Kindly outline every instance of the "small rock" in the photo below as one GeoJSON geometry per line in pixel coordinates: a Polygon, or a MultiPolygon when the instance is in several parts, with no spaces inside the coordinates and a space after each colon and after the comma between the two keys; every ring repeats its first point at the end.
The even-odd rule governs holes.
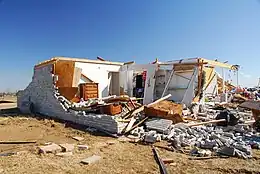
{"type": "Polygon", "coordinates": [[[57,153],[56,156],[62,157],[66,157],[71,156],[74,154],[70,151],[71,152],[65,152],[57,153]]]}
{"type": "Polygon", "coordinates": [[[72,137],[73,139],[79,141],[83,141],[85,139],[82,137],[74,136],[76,137],[72,137]]]}
{"type": "Polygon", "coordinates": [[[149,134],[147,136],[146,134],[144,141],[148,143],[155,143],[157,139],[156,136],[149,134]]]}
{"type": "Polygon", "coordinates": [[[62,151],[62,148],[58,145],[54,143],[50,144],[52,145],[43,146],[39,146],[40,152],[41,153],[54,153],[62,151]]]}
{"type": "Polygon", "coordinates": [[[124,136],[123,137],[119,137],[118,140],[120,142],[129,142],[131,139],[124,136]]]}
{"type": "Polygon", "coordinates": [[[199,158],[200,157],[204,157],[206,153],[206,150],[199,150],[198,153],[199,158]]]}
{"type": "Polygon", "coordinates": [[[176,167],[177,165],[177,163],[170,163],[170,166],[172,166],[176,167]]]}
{"type": "Polygon", "coordinates": [[[206,150],[205,155],[206,157],[207,155],[207,157],[212,155],[212,152],[210,150],[206,150]]]}
{"type": "Polygon", "coordinates": [[[156,141],[159,142],[163,141],[162,140],[162,136],[161,135],[157,135],[156,137],[156,141]]]}
{"type": "Polygon", "coordinates": [[[229,147],[225,146],[221,148],[217,151],[219,154],[230,156],[235,156],[235,148],[233,147],[229,147]]]}
{"type": "Polygon", "coordinates": [[[232,139],[234,139],[234,137],[235,137],[233,133],[228,132],[224,132],[224,136],[228,137],[232,139]]]}
{"type": "Polygon", "coordinates": [[[89,146],[85,145],[77,145],[77,148],[80,150],[88,150],[89,148],[89,146]]]}
{"type": "Polygon", "coordinates": [[[110,140],[106,142],[109,146],[110,145],[116,144],[116,141],[114,140],[110,140]]]}
{"type": "Polygon", "coordinates": [[[172,142],[173,147],[177,149],[181,149],[181,143],[179,139],[175,138],[174,138],[172,142]]]}
{"type": "Polygon", "coordinates": [[[72,144],[64,143],[66,144],[61,144],[59,145],[62,149],[63,152],[72,152],[74,150],[75,146],[76,145],[72,144]]]}
{"type": "Polygon", "coordinates": [[[234,147],[239,150],[246,153],[248,155],[252,155],[252,151],[251,146],[247,146],[238,144],[235,144],[234,147]]]}
{"type": "Polygon", "coordinates": [[[96,162],[100,160],[102,158],[100,156],[94,155],[92,156],[82,160],[81,163],[86,164],[91,164],[96,162]]]}
{"type": "Polygon", "coordinates": [[[191,157],[192,156],[194,156],[198,155],[198,148],[194,147],[190,152],[191,157]]]}

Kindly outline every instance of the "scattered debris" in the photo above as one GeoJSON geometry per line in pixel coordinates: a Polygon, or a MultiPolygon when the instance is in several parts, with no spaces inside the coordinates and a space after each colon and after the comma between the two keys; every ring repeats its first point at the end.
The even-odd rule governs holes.
{"type": "Polygon", "coordinates": [[[45,153],[43,154],[48,153],[55,153],[63,151],[62,150],[62,148],[58,145],[54,143],[50,144],[52,145],[40,146],[39,147],[39,152],[41,153],[45,153]]]}
{"type": "Polygon", "coordinates": [[[153,148],[152,146],[152,150],[154,154],[154,157],[159,166],[160,170],[160,173],[163,174],[167,174],[168,173],[165,165],[164,164],[157,151],[154,146],[153,148]]]}
{"type": "Polygon", "coordinates": [[[174,163],[175,160],[173,159],[168,158],[166,159],[162,159],[163,163],[166,164],[174,163]]]}
{"type": "Polygon", "coordinates": [[[82,137],[74,136],[76,137],[72,137],[73,139],[79,141],[83,141],[85,139],[82,137]]]}
{"type": "Polygon", "coordinates": [[[80,150],[88,150],[89,148],[89,146],[87,145],[77,145],[77,148],[80,150]]]}
{"type": "Polygon", "coordinates": [[[94,155],[92,156],[82,160],[81,163],[84,164],[88,164],[86,165],[90,164],[95,163],[101,159],[101,157],[96,155],[94,155]]]}
{"type": "Polygon", "coordinates": [[[67,143],[63,144],[59,144],[59,145],[62,149],[63,152],[72,152],[74,150],[75,146],[74,144],[70,144],[67,143]]]}
{"type": "Polygon", "coordinates": [[[57,153],[54,155],[61,157],[65,157],[72,156],[74,154],[71,152],[59,152],[61,153],[57,153]]]}
{"type": "Polygon", "coordinates": [[[0,141],[0,144],[31,144],[36,143],[36,141],[0,141]]]}
{"type": "Polygon", "coordinates": [[[18,154],[15,152],[9,152],[7,153],[0,153],[0,156],[10,156],[18,154]]]}

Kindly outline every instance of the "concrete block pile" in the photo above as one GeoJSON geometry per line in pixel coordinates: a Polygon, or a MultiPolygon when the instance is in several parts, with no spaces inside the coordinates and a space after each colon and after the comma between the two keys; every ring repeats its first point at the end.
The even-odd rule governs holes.
{"type": "MultiPolygon", "coordinates": [[[[144,125],[135,129],[131,131],[131,134],[135,136],[140,138],[140,140],[149,143],[154,143],[163,140],[167,140],[171,145],[174,149],[179,150],[186,148],[191,148],[190,155],[199,157],[206,156],[217,155],[237,157],[246,159],[252,157],[252,149],[260,149],[260,134],[253,129],[251,125],[243,124],[239,123],[244,121],[242,120],[251,116],[253,116],[248,113],[236,110],[232,110],[227,112],[236,119],[239,119],[240,122],[233,126],[227,125],[229,126],[221,126],[210,124],[191,127],[188,124],[184,123],[173,124],[162,119],[148,119],[144,125]]],[[[202,116],[206,119],[215,118],[219,116],[220,111],[206,109],[204,114],[196,114],[202,116]]]]}
{"type": "Polygon", "coordinates": [[[72,104],[62,96],[59,93],[55,85],[55,75],[52,74],[52,65],[47,65],[34,69],[34,74],[31,83],[27,87],[27,88],[22,91],[18,91],[17,103],[18,107],[22,113],[30,114],[30,113],[43,115],[48,116],[59,119],[64,120],[70,121],[79,124],[84,125],[112,133],[120,133],[119,123],[112,117],[107,115],[85,114],[84,112],[80,112],[70,109],[72,104]]]}

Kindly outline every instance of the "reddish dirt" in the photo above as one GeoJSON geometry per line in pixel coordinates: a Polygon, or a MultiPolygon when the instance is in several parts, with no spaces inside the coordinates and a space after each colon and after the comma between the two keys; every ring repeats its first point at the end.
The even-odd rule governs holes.
{"type": "MultiPolygon", "coordinates": [[[[119,174],[123,173],[126,174],[156,174],[160,172],[157,164],[154,159],[151,147],[147,145],[134,144],[129,142],[122,142],[117,139],[99,135],[94,135],[84,131],[67,126],[66,124],[47,119],[40,119],[23,116],[17,116],[13,117],[9,116],[5,117],[0,115],[0,141],[14,141],[35,140],[36,144],[18,145],[0,145],[0,153],[13,152],[20,152],[16,155],[10,156],[0,156],[0,173],[9,174],[54,174],[83,174],[87,173],[108,174],[112,173],[119,174]],[[89,146],[89,150],[81,151],[75,149],[72,156],[66,157],[59,157],[52,154],[47,154],[43,155],[38,153],[37,147],[47,142],[62,143],[85,144],[89,146]],[[84,165],[80,163],[81,160],[95,154],[102,156],[101,160],[94,164],[88,165],[84,165]],[[75,136],[79,136],[85,138],[81,143],[71,138],[75,136]],[[111,145],[107,145],[108,141],[112,141],[111,145]]],[[[233,158],[223,159],[197,160],[189,160],[187,155],[168,151],[162,149],[158,149],[161,158],[172,158],[176,162],[166,165],[168,173],[188,174],[190,173],[195,174],[236,173],[253,174],[260,173],[260,151],[254,151],[253,159],[248,160],[233,158]]],[[[162,142],[164,145],[166,142],[162,142]]]]}
{"type": "MultiPolygon", "coordinates": [[[[6,152],[21,152],[17,155],[5,157],[0,157],[0,171],[7,174],[12,173],[69,173],[73,174],[88,173],[145,173],[159,173],[158,167],[153,157],[150,145],[143,145],[126,142],[120,142],[119,140],[109,137],[94,135],[69,127],[65,127],[64,123],[60,123],[50,120],[39,120],[35,118],[17,117],[11,117],[9,118],[2,118],[0,122],[0,141],[17,140],[36,140],[37,144],[23,145],[0,145],[0,149],[1,153],[6,152]],[[39,155],[37,150],[37,146],[47,142],[62,143],[87,144],[91,149],[84,151],[75,150],[73,156],[67,157],[58,157],[53,154],[39,155]],[[95,164],[87,165],[80,164],[80,160],[95,154],[102,156],[101,160],[95,164]],[[82,142],[78,142],[70,137],[77,136],[86,138],[82,142]],[[107,141],[113,141],[114,144],[104,147],[107,141]]],[[[163,158],[172,158],[177,162],[166,165],[169,173],[255,173],[260,173],[260,151],[254,151],[254,158],[249,160],[233,158],[223,159],[214,159],[199,161],[195,161],[189,160],[187,155],[171,152],[165,150],[159,149],[160,156],[163,158]]]]}

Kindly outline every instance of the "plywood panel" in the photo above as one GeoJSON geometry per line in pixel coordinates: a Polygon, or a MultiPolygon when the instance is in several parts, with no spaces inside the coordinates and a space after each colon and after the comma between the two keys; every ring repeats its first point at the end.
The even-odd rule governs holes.
{"type": "Polygon", "coordinates": [[[76,87],[59,87],[58,90],[60,94],[69,100],[72,100],[74,98],[78,91],[78,88],[76,87]]]}
{"type": "Polygon", "coordinates": [[[71,61],[62,60],[58,60],[55,64],[55,74],[58,75],[58,82],[57,80],[56,86],[61,87],[72,87],[73,81],[74,72],[75,66],[75,62],[71,61]]]}

